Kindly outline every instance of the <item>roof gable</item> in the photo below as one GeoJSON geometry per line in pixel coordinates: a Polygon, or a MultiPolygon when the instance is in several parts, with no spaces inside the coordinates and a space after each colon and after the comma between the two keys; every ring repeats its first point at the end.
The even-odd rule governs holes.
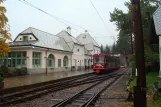
{"type": "Polygon", "coordinates": [[[40,30],[30,27],[31,28],[28,28],[19,34],[19,35],[32,34],[38,39],[37,42],[32,42],[34,43],[26,42],[33,45],[42,47],[47,48],[61,50],[67,51],[71,51],[71,50],[68,45],[63,38],[59,37],[54,35],[40,30]]]}
{"type": "Polygon", "coordinates": [[[76,37],[78,41],[82,43],[83,44],[91,44],[91,43],[95,46],[100,47],[98,44],[92,37],[88,32],[84,32],[86,33],[83,33],[76,37]]]}

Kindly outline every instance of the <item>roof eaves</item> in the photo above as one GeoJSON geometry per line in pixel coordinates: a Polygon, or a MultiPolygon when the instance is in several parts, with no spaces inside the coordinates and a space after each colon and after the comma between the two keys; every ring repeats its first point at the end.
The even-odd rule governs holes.
{"type": "Polygon", "coordinates": [[[68,51],[56,49],[44,47],[34,45],[30,44],[28,45],[12,45],[9,47],[17,47],[26,46],[30,46],[34,47],[32,46],[36,47],[48,49],[60,51],[66,52],[73,53],[72,51],[68,51]]]}

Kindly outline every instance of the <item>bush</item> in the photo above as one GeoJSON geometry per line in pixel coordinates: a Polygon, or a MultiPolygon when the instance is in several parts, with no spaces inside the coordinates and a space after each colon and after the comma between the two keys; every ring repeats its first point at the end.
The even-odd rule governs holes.
{"type": "Polygon", "coordinates": [[[8,75],[8,67],[7,67],[4,65],[0,67],[0,76],[4,77],[8,75]]]}
{"type": "Polygon", "coordinates": [[[27,68],[25,67],[21,68],[17,68],[9,69],[9,74],[12,76],[17,76],[26,75],[27,73],[27,68]]]}
{"type": "Polygon", "coordinates": [[[26,75],[27,73],[27,68],[25,67],[21,68],[19,71],[19,75],[26,75]]]}
{"type": "Polygon", "coordinates": [[[0,76],[0,82],[4,80],[4,78],[0,76]]]}

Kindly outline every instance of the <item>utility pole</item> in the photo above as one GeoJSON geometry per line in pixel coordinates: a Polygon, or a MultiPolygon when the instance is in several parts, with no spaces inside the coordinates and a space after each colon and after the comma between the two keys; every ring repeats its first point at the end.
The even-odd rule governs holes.
{"type": "Polygon", "coordinates": [[[146,107],[146,82],[145,69],[144,52],[144,44],[143,39],[142,22],[141,17],[140,4],[140,0],[131,0],[132,5],[133,21],[133,25],[135,40],[135,50],[136,60],[137,78],[136,82],[137,84],[134,88],[134,107],[146,107]]]}

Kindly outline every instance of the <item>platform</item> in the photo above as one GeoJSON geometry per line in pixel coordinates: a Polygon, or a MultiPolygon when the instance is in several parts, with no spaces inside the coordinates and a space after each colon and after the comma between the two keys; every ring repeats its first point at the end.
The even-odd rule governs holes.
{"type": "Polygon", "coordinates": [[[54,80],[67,77],[79,75],[87,73],[90,73],[94,71],[91,69],[88,70],[74,71],[70,71],[56,72],[45,74],[39,74],[27,75],[21,76],[9,77],[4,79],[4,84],[5,82],[4,88],[8,88],[21,86],[26,85],[37,83],[42,82],[53,80],[54,80]]]}

